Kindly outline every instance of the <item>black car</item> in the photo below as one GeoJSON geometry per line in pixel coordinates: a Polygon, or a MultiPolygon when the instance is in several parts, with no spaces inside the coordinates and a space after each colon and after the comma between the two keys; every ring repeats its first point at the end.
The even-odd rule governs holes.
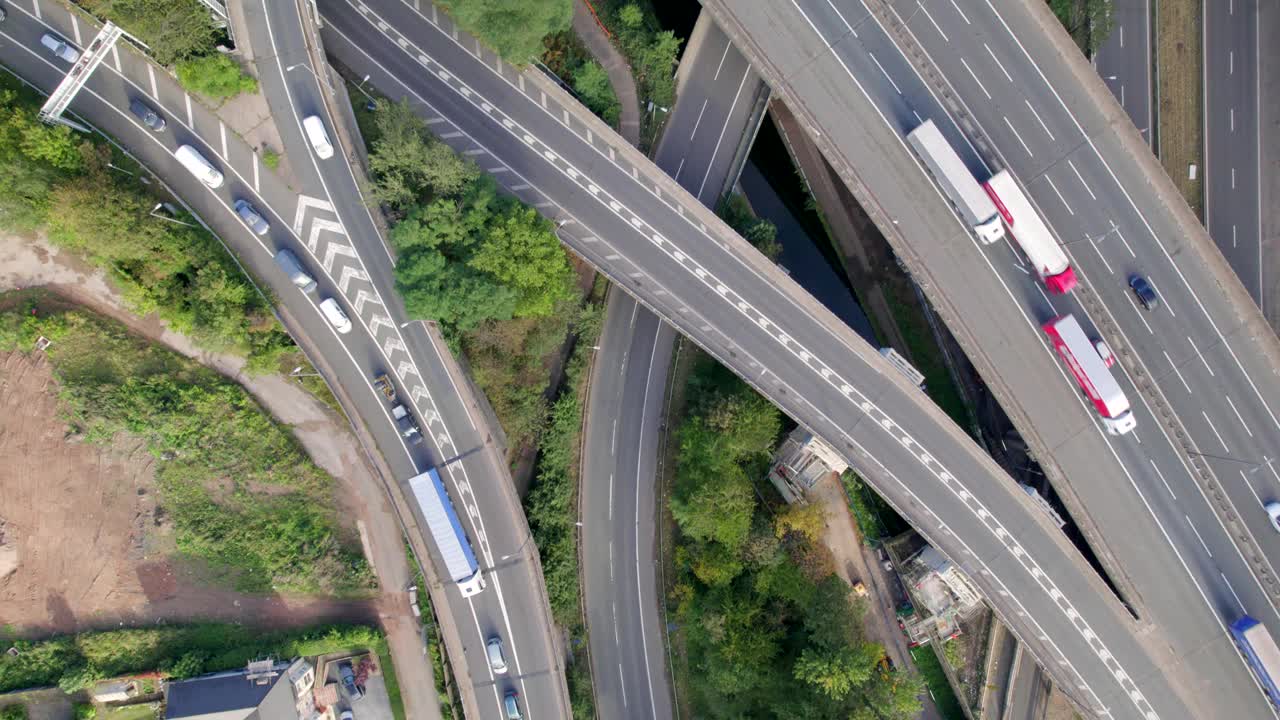
{"type": "Polygon", "coordinates": [[[355,701],[362,698],[363,694],[356,682],[355,674],[350,661],[343,661],[338,664],[338,669],[341,681],[351,701],[355,701]]]}
{"type": "Polygon", "coordinates": [[[1137,298],[1139,303],[1147,310],[1155,310],[1159,305],[1159,300],[1156,292],[1153,286],[1145,278],[1140,275],[1134,275],[1129,278],[1129,285],[1137,298]]]}
{"type": "Polygon", "coordinates": [[[130,111],[136,116],[148,127],[156,132],[162,132],[167,126],[165,119],[149,106],[140,100],[135,98],[130,101],[130,111]]]}

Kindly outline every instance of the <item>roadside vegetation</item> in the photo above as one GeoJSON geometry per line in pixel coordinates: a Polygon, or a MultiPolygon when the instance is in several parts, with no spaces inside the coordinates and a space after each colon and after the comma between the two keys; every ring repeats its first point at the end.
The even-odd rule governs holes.
{"type": "MultiPolygon", "coordinates": [[[[965,720],[966,716],[958,698],[955,693],[935,652],[928,646],[919,646],[911,649],[911,656],[934,700],[940,716],[945,720],[965,720]]],[[[952,646],[953,641],[944,646],[944,651],[952,646]]]]}
{"type": "Polygon", "coordinates": [[[368,146],[373,195],[382,205],[391,224],[390,238],[397,254],[396,281],[410,317],[438,322],[449,343],[465,357],[474,380],[486,395],[504,429],[514,457],[535,446],[549,419],[548,389],[570,333],[584,314],[584,295],[568,255],[555,234],[553,224],[511,196],[500,194],[493,180],[432,135],[407,103],[379,99],[362,126],[368,146]]]}
{"type": "Polygon", "coordinates": [[[297,630],[269,632],[236,624],[207,623],[199,624],[86,632],[36,641],[3,639],[5,647],[17,648],[17,654],[0,654],[0,693],[35,687],[56,686],[69,693],[84,689],[100,679],[156,671],[176,680],[212,672],[244,668],[248,661],[269,656],[282,659],[370,649],[378,655],[393,711],[399,720],[405,718],[399,686],[384,635],[377,628],[361,625],[327,625],[297,630]]]}
{"type": "Polygon", "coordinates": [[[1051,9],[1085,55],[1089,58],[1101,46],[1113,28],[1113,0],[1047,0],[1051,9]]]}
{"type": "Polygon", "coordinates": [[[420,611],[418,620],[425,646],[425,651],[430,661],[435,688],[440,705],[441,714],[446,717],[461,718],[462,714],[460,699],[452,696],[447,685],[448,671],[446,666],[440,630],[428,591],[428,586],[422,573],[421,566],[410,544],[406,538],[405,547],[408,563],[413,575],[413,583],[418,589],[417,599],[420,611]]]}
{"type": "Polygon", "coordinates": [[[236,62],[216,49],[218,44],[227,40],[225,32],[214,24],[209,9],[196,0],[75,0],[76,4],[96,17],[112,21],[147,45],[150,56],[158,63],[167,67],[175,67],[179,80],[185,88],[217,100],[222,100],[244,92],[257,92],[258,87],[255,79],[245,74],[236,62]]]}
{"type": "Polygon", "coordinates": [[[593,0],[597,16],[613,36],[614,43],[627,59],[636,82],[641,114],[640,149],[647,154],[655,143],[668,114],[675,102],[675,73],[681,42],[673,32],[662,30],[649,1],[593,0]]]}
{"type": "Polygon", "coordinates": [[[745,196],[740,193],[735,192],[726,196],[720,203],[716,210],[719,217],[726,222],[729,226],[769,259],[776,262],[782,251],[782,245],[776,240],[777,228],[771,221],[757,217],[752,210],[745,196]]]}
{"type": "Polygon", "coordinates": [[[676,429],[677,461],[669,509],[678,529],[675,539],[676,578],[669,597],[677,626],[675,663],[694,716],[713,718],[753,717],[906,720],[919,711],[920,680],[882,667],[884,648],[863,638],[860,618],[865,609],[834,571],[832,558],[820,541],[823,520],[809,509],[784,506],[764,478],[774,446],[784,427],[781,413],[729,371],[703,355],[696,360],[686,389],[686,413],[676,429]]]}
{"type": "Polygon", "coordinates": [[[543,37],[569,29],[573,14],[572,0],[521,0],[515,3],[508,0],[447,0],[439,3],[462,28],[474,35],[504,59],[518,66],[528,64],[541,53],[543,37]]]}
{"type": "Polygon", "coordinates": [[[617,129],[621,111],[621,107],[605,69],[593,59],[574,31],[564,30],[547,36],[544,40],[541,60],[553,73],[571,87],[586,107],[612,127],[617,129]]]}
{"type": "Polygon", "coordinates": [[[580,599],[580,572],[577,524],[581,460],[581,436],[591,354],[600,334],[605,302],[601,299],[586,306],[574,324],[574,348],[568,361],[561,393],[551,407],[549,424],[541,439],[533,484],[525,500],[525,510],[540,557],[554,620],[569,632],[572,657],[567,674],[573,717],[578,720],[589,720],[595,716],[586,631],[580,599]]]}
{"type": "Polygon", "coordinates": [[[66,126],[42,124],[37,117],[41,99],[6,75],[0,77],[0,218],[0,229],[20,233],[45,231],[53,244],[79,255],[103,271],[120,288],[131,309],[142,316],[153,311],[175,331],[191,336],[202,348],[247,356],[251,372],[275,371],[282,358],[298,349],[273,316],[270,308],[215,236],[198,226],[181,224],[152,214],[161,199],[135,179],[146,171],[106,142],[76,134],[66,126]]]}
{"type": "Polygon", "coordinates": [[[53,342],[47,349],[73,438],[104,443],[120,432],[141,439],[157,461],[154,469],[164,521],[172,527],[177,554],[215,579],[246,592],[288,592],[347,596],[367,594],[375,582],[354,538],[346,538],[337,524],[333,480],[310,461],[287,429],[277,424],[242,388],[213,371],[132,334],[120,324],[85,311],[55,309],[39,303],[40,292],[8,294],[0,319],[0,351],[30,351],[41,336],[53,342]]]}

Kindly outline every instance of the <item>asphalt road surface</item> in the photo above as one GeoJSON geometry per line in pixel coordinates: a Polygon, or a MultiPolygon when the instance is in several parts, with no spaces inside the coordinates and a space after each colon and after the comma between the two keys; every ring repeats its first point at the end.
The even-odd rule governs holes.
{"type": "Polygon", "coordinates": [[[1261,138],[1259,115],[1260,88],[1258,71],[1260,27],[1258,0],[1228,0],[1220,2],[1207,2],[1203,4],[1204,42],[1205,224],[1210,234],[1255,301],[1262,307],[1264,295],[1264,264],[1261,228],[1260,174],[1261,138]]]}
{"type": "MultiPolygon", "coordinates": [[[[70,108],[118,140],[169,185],[225,241],[248,271],[275,295],[292,331],[319,350],[318,366],[329,368],[328,379],[341,385],[354,404],[347,409],[364,418],[388,464],[401,482],[430,466],[445,463],[455,499],[489,578],[489,590],[465,602],[449,583],[450,607],[441,610],[456,621],[468,651],[458,668],[472,667],[480,699],[496,713],[499,692],[505,685],[519,688],[532,717],[564,717],[563,673],[550,649],[548,620],[536,599],[541,580],[536,567],[523,553],[528,535],[519,504],[500,465],[495,468],[471,409],[463,405],[444,362],[425,335],[402,331],[405,318],[391,291],[390,258],[378,239],[341,153],[324,162],[316,158],[295,163],[301,182],[317,195],[298,195],[271,173],[263,171],[259,157],[212,114],[144,60],[122,45],[99,67],[70,108]],[[371,376],[388,369],[401,378],[401,400],[411,406],[431,437],[425,445],[410,445],[398,434],[386,404],[372,387],[371,376]],[[171,155],[178,143],[191,143],[226,174],[227,182],[215,191],[196,181],[171,155]],[[317,292],[307,296],[290,284],[271,260],[281,246],[293,250],[320,285],[317,292]],[[506,636],[513,673],[499,683],[489,678],[482,655],[483,637],[496,633],[506,636]],[[246,198],[269,220],[272,229],[262,238],[251,234],[231,209],[233,199],[246,198]],[[126,110],[130,98],[142,98],[169,120],[165,133],[150,133],[126,110]],[[353,325],[349,334],[339,334],[320,314],[317,303],[324,297],[340,297],[353,325]],[[520,596],[507,603],[503,591],[520,596]]],[[[14,72],[48,91],[68,67],[42,51],[37,40],[48,26],[79,44],[89,40],[95,29],[51,2],[22,7],[9,3],[0,57],[14,72]]],[[[320,113],[331,133],[334,127],[318,98],[314,75],[299,71],[284,75],[289,60],[306,61],[300,47],[277,46],[281,75],[264,74],[264,89],[294,105],[276,116],[293,158],[308,158],[306,147],[299,145],[301,113],[320,113]]],[[[282,15],[263,16],[257,30],[289,36],[287,7],[271,7],[282,15]]]]}
{"type": "MultiPolygon", "coordinates": [[[[1018,634],[1064,679],[1065,689],[1094,712],[1107,708],[1113,716],[1190,717],[1188,706],[1157,667],[1169,658],[1155,659],[1137,638],[1135,627],[1074,550],[982,451],[869,347],[659,171],[540,76],[510,68],[430,8],[383,0],[373,6],[326,0],[319,5],[326,20],[325,47],[389,95],[407,96],[430,122],[451,122],[466,129],[440,136],[474,158],[510,190],[560,222],[564,242],[763,391],[784,410],[839,448],[909,520],[968,571],[1018,634]]],[[[924,176],[885,174],[921,203],[911,221],[925,224],[925,237],[968,238],[924,176]]],[[[844,125],[883,138],[885,130],[862,109],[845,114],[844,125]]],[[[1190,635],[1184,642],[1202,641],[1204,657],[1228,650],[1223,665],[1237,657],[1214,636],[1190,635]]],[[[904,153],[894,135],[891,147],[904,153]]]]}
{"type": "MultiPolygon", "coordinates": [[[[881,221],[896,223],[926,262],[929,289],[956,322],[981,329],[981,346],[966,348],[999,369],[997,375],[1027,407],[1014,409],[1024,434],[1040,433],[1081,496],[1091,518],[1110,538],[1110,551],[1137,590],[1137,599],[1157,624],[1182,634],[1189,625],[1199,628],[1188,642],[1173,642],[1174,655],[1199,655],[1218,682],[1252,688],[1252,678],[1235,653],[1222,627],[1246,607],[1272,624],[1276,614],[1260,584],[1215,519],[1190,475],[1213,447],[1190,459],[1174,448],[1142,398],[1137,435],[1115,440],[1062,418],[1076,387],[1048,352],[1028,352],[1043,341],[1036,324],[1062,311],[1096,317],[1117,332],[1142,332],[1129,373],[1153,376],[1139,361],[1176,363],[1155,368],[1161,390],[1171,381],[1188,401],[1185,418],[1197,439],[1233,432],[1245,437],[1261,431],[1238,399],[1246,391],[1264,422],[1270,419],[1271,388],[1253,382],[1271,373],[1266,348],[1257,347],[1238,306],[1199,265],[1173,265],[1172,258],[1184,250],[1173,242],[1188,225],[1139,210],[1132,197],[1155,203],[1139,168],[1118,163],[1124,154],[1102,130],[1082,133],[1082,126],[1106,127],[1089,114],[1097,99],[1060,95],[1077,83],[1017,41],[1042,31],[1032,19],[992,4],[966,11],[951,3],[911,4],[900,9],[915,39],[933,59],[961,103],[993,140],[961,134],[881,25],[864,10],[816,1],[775,6],[728,3],[735,42],[747,41],[768,68],[765,76],[790,103],[798,101],[805,117],[836,151],[837,167],[858,168],[859,177],[847,179],[870,187],[881,221]],[[999,161],[1022,179],[1059,235],[1080,245],[1068,249],[1081,276],[1107,280],[1076,296],[1090,303],[1089,314],[1073,300],[1046,296],[1010,247],[992,246],[987,272],[959,272],[958,248],[925,240],[949,236],[918,223],[922,202],[885,168],[916,165],[898,138],[927,116],[938,122],[978,176],[992,170],[983,160],[999,161]],[[1126,271],[1154,272],[1137,258],[1165,267],[1155,282],[1168,296],[1171,316],[1139,314],[1124,285],[1126,271]],[[1202,382],[1221,383],[1229,372],[1234,402],[1191,390],[1202,382]],[[851,113],[870,114],[884,131],[867,140],[868,123],[850,122],[851,113]],[[1012,302],[1018,311],[1008,319],[994,305],[1012,302]],[[1007,292],[987,298],[993,280],[1007,292]],[[1060,388],[1046,387],[1044,378],[1062,378],[1060,388]],[[1213,359],[1194,340],[1222,353],[1213,359]],[[1183,591],[1168,593],[1170,577],[1183,591]],[[1146,329],[1164,322],[1164,334],[1146,329]],[[1211,663],[1203,648],[1214,646],[1211,663]]],[[[1261,446],[1252,465],[1224,454],[1218,473],[1231,472],[1234,497],[1259,542],[1274,542],[1257,502],[1237,474],[1241,469],[1268,472],[1261,446]]],[[[1238,701],[1263,713],[1266,706],[1259,696],[1238,701]]]]}
{"type": "MultiPolygon", "coordinates": [[[[657,478],[668,374],[676,331],[623,292],[612,292],[593,370],[585,448],[582,497],[584,582],[597,710],[602,718],[673,718],[662,592],[657,576],[658,548],[655,541],[657,478]]],[[[714,24],[704,19],[696,27],[682,61],[678,98],[657,150],[658,164],[706,203],[713,205],[736,174],[762,116],[762,83],[714,24]]]]}
{"type": "Polygon", "coordinates": [[[1144,138],[1150,145],[1153,123],[1152,108],[1153,96],[1153,58],[1151,52],[1151,0],[1112,0],[1112,30],[1100,47],[1095,50],[1092,61],[1097,71],[1144,138]]]}

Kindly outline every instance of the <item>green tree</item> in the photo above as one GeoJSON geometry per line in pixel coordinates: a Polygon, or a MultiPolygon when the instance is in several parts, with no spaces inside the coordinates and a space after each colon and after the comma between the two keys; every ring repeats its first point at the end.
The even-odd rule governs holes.
{"type": "Polygon", "coordinates": [[[20,702],[6,705],[0,709],[0,720],[27,720],[28,714],[26,705],[20,702]]]}
{"type": "Polygon", "coordinates": [[[197,57],[179,62],[176,68],[180,83],[188,90],[199,93],[216,100],[224,100],[242,93],[255,93],[259,90],[257,80],[244,72],[238,64],[228,56],[221,54],[213,54],[197,57]]]}
{"type": "Polygon", "coordinates": [[[544,37],[567,29],[570,25],[573,9],[571,0],[522,0],[516,3],[509,0],[449,0],[442,4],[459,24],[511,63],[522,66],[542,53],[544,37]]]}
{"type": "Polygon", "coordinates": [[[573,77],[573,87],[588,108],[610,125],[617,126],[621,108],[607,74],[603,67],[594,61],[588,61],[575,70],[573,77]]]}
{"type": "Polygon", "coordinates": [[[500,211],[488,225],[482,240],[466,263],[471,267],[488,274],[498,283],[516,292],[516,302],[513,313],[516,317],[541,317],[550,315],[557,305],[574,298],[573,273],[564,250],[555,234],[552,223],[533,209],[506,198],[496,198],[496,186],[487,180],[481,184],[482,192],[495,194],[494,201],[500,211]]]}
{"type": "Polygon", "coordinates": [[[486,320],[547,316],[561,303],[573,297],[573,275],[564,251],[547,221],[513,199],[500,197],[491,179],[479,178],[456,200],[442,197],[424,206],[414,206],[389,234],[399,254],[396,268],[397,286],[405,298],[406,308],[413,317],[433,319],[459,330],[473,329],[486,320]]]}
{"type": "Polygon", "coordinates": [[[425,123],[404,99],[396,104],[379,98],[374,118],[377,139],[373,142],[369,157],[375,197],[400,212],[414,203],[427,201],[433,198],[458,195],[479,177],[479,168],[471,161],[457,154],[449,147],[431,136],[425,123]]]}
{"type": "Polygon", "coordinates": [[[5,171],[0,173],[0,224],[7,228],[22,231],[30,230],[43,222],[47,215],[51,188],[60,179],[82,168],[81,140],[66,126],[41,123],[31,105],[21,102],[17,92],[5,89],[0,91],[0,161],[5,171]]]}
{"type": "Polygon", "coordinates": [[[883,647],[873,643],[864,643],[853,646],[841,645],[833,647],[806,647],[794,664],[794,671],[796,678],[812,685],[832,699],[843,700],[858,687],[866,683],[872,678],[876,665],[884,654],[883,647]]]}
{"type": "Polygon", "coordinates": [[[75,720],[93,720],[96,718],[97,710],[96,706],[91,703],[76,703],[73,708],[75,720]]]}
{"type": "Polygon", "coordinates": [[[733,193],[724,198],[717,209],[718,215],[733,229],[763,254],[771,260],[776,261],[781,254],[783,248],[776,240],[776,226],[770,221],[756,217],[745,197],[738,193],[733,193]]]}
{"type": "Polygon", "coordinates": [[[148,45],[152,56],[163,66],[213,51],[218,33],[208,9],[196,0],[80,0],[80,4],[92,13],[111,20],[148,45]]]}

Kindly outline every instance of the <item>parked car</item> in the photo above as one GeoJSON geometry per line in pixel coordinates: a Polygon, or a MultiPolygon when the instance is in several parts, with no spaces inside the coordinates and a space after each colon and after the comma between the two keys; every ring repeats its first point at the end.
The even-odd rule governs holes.
{"type": "Polygon", "coordinates": [[[355,681],[355,674],[350,661],[341,661],[338,666],[339,673],[342,684],[347,694],[353,702],[363,698],[363,693],[357,685],[355,681]]]}
{"type": "Polygon", "coordinates": [[[1138,302],[1147,310],[1155,310],[1159,305],[1159,300],[1156,292],[1154,288],[1147,279],[1140,275],[1134,274],[1129,279],[1129,285],[1137,298],[1138,302]]]}
{"type": "Polygon", "coordinates": [[[233,207],[244,223],[257,235],[263,235],[267,233],[269,229],[269,224],[265,219],[250,203],[243,199],[238,199],[233,203],[233,207]]]}
{"type": "Polygon", "coordinates": [[[7,17],[7,11],[0,5],[0,22],[6,21],[7,17]]]}
{"type": "Polygon", "coordinates": [[[1265,508],[1272,524],[1275,529],[1280,533],[1280,502],[1273,501],[1266,504],[1265,508]]]}
{"type": "Polygon", "coordinates": [[[352,711],[349,709],[345,709],[340,714],[340,720],[354,720],[354,716],[352,711]]]}
{"type": "Polygon", "coordinates": [[[487,641],[486,647],[488,659],[493,672],[498,675],[506,674],[508,670],[503,651],[503,644],[500,637],[494,636],[487,641]]]}
{"type": "Polygon", "coordinates": [[[520,712],[518,702],[518,693],[513,690],[509,690],[504,697],[504,703],[505,717],[509,720],[522,720],[523,716],[520,712]]]}
{"type": "Polygon", "coordinates": [[[79,58],[79,51],[75,48],[66,40],[52,33],[45,33],[41,39],[41,44],[47,48],[57,57],[69,63],[75,63],[79,58]]]}
{"type": "Polygon", "coordinates": [[[166,128],[167,124],[164,118],[155,110],[141,100],[136,98],[131,99],[129,107],[131,112],[141,120],[147,127],[156,132],[163,132],[166,128]]]}

